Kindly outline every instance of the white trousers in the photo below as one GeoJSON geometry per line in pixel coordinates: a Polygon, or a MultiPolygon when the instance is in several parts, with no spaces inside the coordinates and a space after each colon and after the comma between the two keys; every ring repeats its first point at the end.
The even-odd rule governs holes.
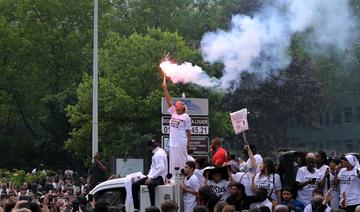
{"type": "Polygon", "coordinates": [[[179,171],[184,168],[185,164],[187,160],[187,147],[181,148],[183,147],[170,147],[169,158],[170,164],[169,173],[171,173],[175,178],[175,167],[179,167],[179,171]]]}

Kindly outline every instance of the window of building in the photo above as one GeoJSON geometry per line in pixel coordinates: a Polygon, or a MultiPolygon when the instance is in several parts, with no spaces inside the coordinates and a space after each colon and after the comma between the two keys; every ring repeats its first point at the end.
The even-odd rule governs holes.
{"type": "Polygon", "coordinates": [[[344,113],[344,119],[345,123],[352,123],[353,121],[353,113],[352,108],[345,108],[344,113]]]}
{"type": "Polygon", "coordinates": [[[332,124],[335,124],[333,125],[337,124],[341,124],[341,114],[339,113],[334,113],[333,116],[332,120],[332,124]]]}

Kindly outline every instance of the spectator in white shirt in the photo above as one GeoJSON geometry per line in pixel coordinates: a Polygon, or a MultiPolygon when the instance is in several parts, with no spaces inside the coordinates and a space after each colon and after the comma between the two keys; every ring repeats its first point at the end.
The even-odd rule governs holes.
{"type": "Polygon", "coordinates": [[[281,202],[281,184],[280,177],[276,172],[276,168],[274,162],[270,159],[265,159],[263,165],[260,166],[260,173],[257,173],[254,179],[254,186],[257,188],[265,188],[267,191],[268,195],[275,204],[276,201],[276,204],[281,202]]]}
{"type": "Polygon", "coordinates": [[[301,201],[304,205],[309,205],[312,198],[312,192],[316,189],[318,188],[323,189],[323,180],[321,184],[322,175],[320,171],[321,170],[316,169],[315,166],[315,157],[314,153],[308,153],[306,157],[306,166],[300,167],[297,172],[296,176],[296,180],[298,187],[298,193],[297,200],[301,201]]]}
{"type": "Polygon", "coordinates": [[[148,187],[151,204],[151,206],[155,206],[155,187],[158,185],[163,185],[164,181],[167,171],[167,154],[163,149],[159,147],[159,143],[153,139],[149,139],[146,143],[147,148],[153,152],[151,167],[149,172],[147,176],[137,181],[132,184],[132,193],[134,205],[134,209],[139,209],[139,197],[138,193],[140,189],[140,185],[147,185],[148,187]]]}
{"type": "Polygon", "coordinates": [[[198,191],[200,187],[200,182],[196,175],[195,176],[194,171],[196,167],[196,165],[194,161],[187,161],[185,164],[184,171],[184,175],[185,173],[186,177],[183,184],[180,184],[180,186],[183,191],[184,208],[184,212],[192,212],[196,205],[197,205],[196,196],[198,191]]]}
{"type": "Polygon", "coordinates": [[[340,202],[343,209],[347,211],[355,211],[356,206],[360,205],[360,173],[357,166],[358,165],[358,161],[356,157],[352,155],[347,155],[342,157],[341,158],[342,168],[339,173],[334,175],[334,183],[340,185],[340,194],[341,198],[340,202]]]}
{"type": "Polygon", "coordinates": [[[264,188],[260,188],[256,190],[254,198],[254,204],[253,202],[250,206],[250,209],[255,208],[261,208],[259,207],[264,206],[268,207],[272,212],[272,202],[268,200],[267,195],[267,190],[264,188]]]}
{"type": "Polygon", "coordinates": [[[315,153],[316,163],[316,168],[320,170],[322,176],[324,181],[324,186],[323,191],[324,195],[328,190],[330,185],[329,186],[330,181],[329,176],[329,169],[327,156],[325,152],[323,151],[319,151],[315,153]]]}
{"type": "Polygon", "coordinates": [[[260,166],[263,162],[263,159],[261,155],[257,153],[255,145],[251,144],[245,144],[243,153],[248,156],[248,160],[246,161],[247,167],[248,172],[255,174],[260,172],[260,166]]]}

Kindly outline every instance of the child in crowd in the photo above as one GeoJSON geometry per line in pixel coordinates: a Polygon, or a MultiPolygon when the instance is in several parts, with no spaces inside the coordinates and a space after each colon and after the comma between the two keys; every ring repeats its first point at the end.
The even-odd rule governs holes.
{"type": "Polygon", "coordinates": [[[196,205],[197,205],[196,196],[200,186],[200,182],[196,175],[193,174],[196,167],[196,165],[194,161],[187,161],[185,164],[184,171],[184,175],[185,173],[186,177],[183,184],[180,185],[183,191],[184,207],[184,212],[192,212],[196,205]]]}
{"type": "Polygon", "coordinates": [[[211,188],[212,192],[222,200],[227,200],[225,199],[229,196],[229,192],[228,190],[230,182],[227,180],[228,178],[227,168],[226,167],[222,167],[220,168],[215,168],[211,170],[210,171],[206,176],[205,179],[205,185],[207,185],[211,188]]]}
{"type": "Polygon", "coordinates": [[[289,187],[284,187],[281,192],[282,198],[281,206],[282,205],[283,205],[295,207],[295,211],[301,211],[305,208],[304,204],[297,200],[293,198],[293,192],[291,188],[289,187]]]}

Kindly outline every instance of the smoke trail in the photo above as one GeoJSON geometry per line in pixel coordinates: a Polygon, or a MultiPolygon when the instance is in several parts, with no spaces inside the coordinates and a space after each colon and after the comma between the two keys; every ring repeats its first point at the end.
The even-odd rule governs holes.
{"type": "Polygon", "coordinates": [[[344,51],[348,45],[350,45],[359,37],[356,28],[356,20],[351,11],[348,0],[278,0],[276,1],[269,1],[268,5],[252,17],[237,15],[233,16],[229,31],[222,30],[206,33],[203,37],[201,43],[201,49],[204,59],[211,63],[220,62],[224,64],[224,71],[221,80],[221,87],[225,89],[229,88],[231,82],[238,77],[241,72],[246,71],[255,72],[266,76],[270,71],[282,69],[287,67],[291,60],[289,53],[289,48],[292,36],[296,33],[301,33],[306,31],[306,47],[308,51],[314,54],[324,54],[330,48],[340,51],[344,51]]]}
{"type": "Polygon", "coordinates": [[[358,33],[356,19],[352,13],[349,0],[267,0],[265,6],[252,17],[241,15],[237,15],[233,16],[228,30],[218,30],[214,32],[209,32],[204,35],[201,41],[201,50],[204,60],[211,63],[219,62],[224,64],[223,76],[220,80],[210,77],[198,66],[194,66],[189,63],[178,65],[169,63],[162,63],[162,68],[166,74],[175,83],[179,82],[186,83],[194,83],[206,87],[220,87],[224,90],[228,89],[231,83],[235,81],[235,83],[241,72],[246,71],[257,73],[261,76],[266,77],[269,73],[286,68],[290,64],[292,57],[288,54],[292,36],[296,33],[301,33],[306,39],[304,48],[313,55],[324,55],[330,50],[334,50],[342,54],[358,37],[358,33]]]}

